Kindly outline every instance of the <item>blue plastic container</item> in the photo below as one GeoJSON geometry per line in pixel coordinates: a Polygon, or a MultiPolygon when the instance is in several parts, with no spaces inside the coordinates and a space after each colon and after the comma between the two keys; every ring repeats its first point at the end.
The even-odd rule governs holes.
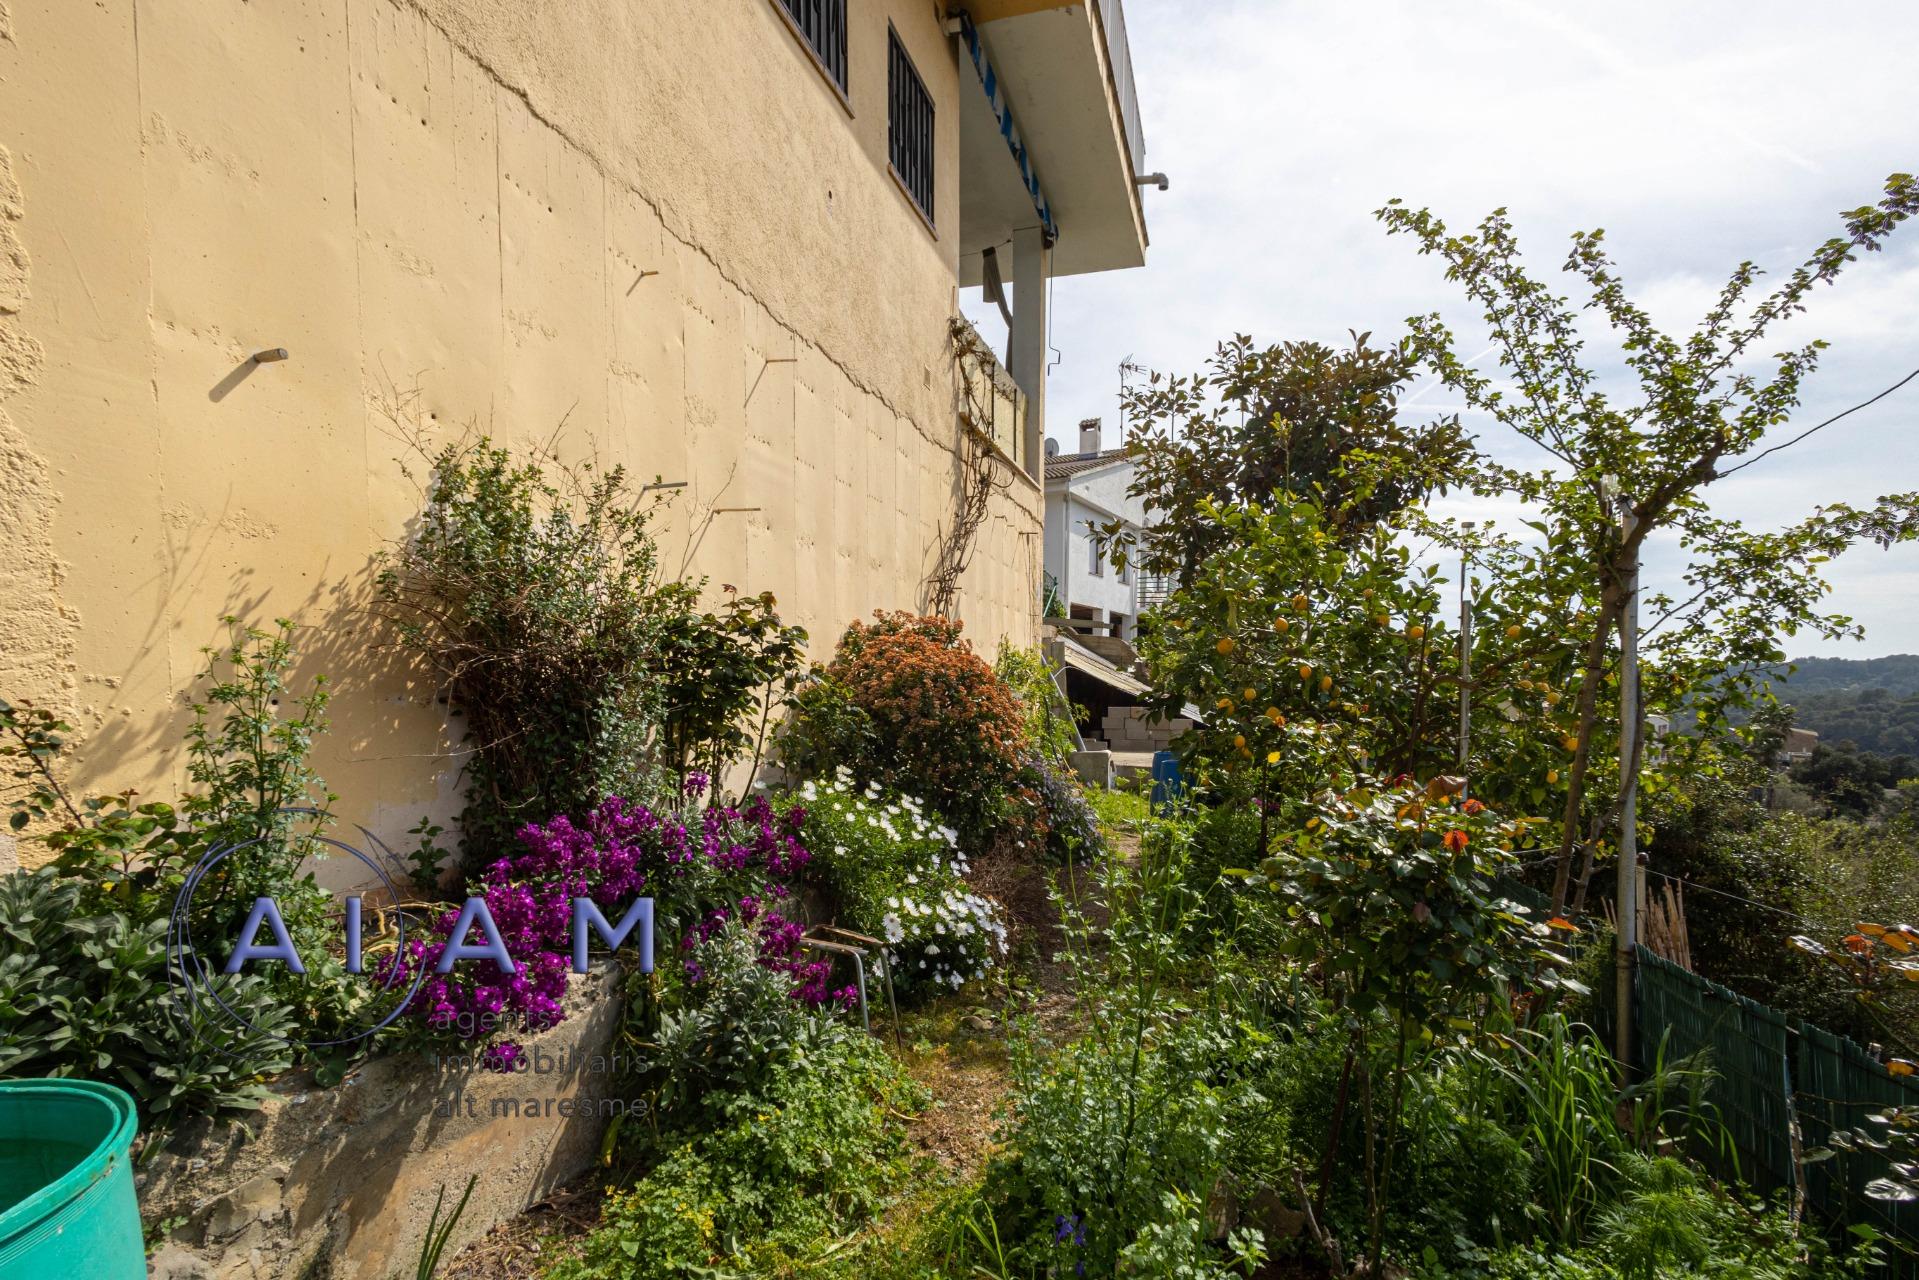
{"type": "Polygon", "coordinates": [[[138,1127],[133,1098],[111,1085],[76,1079],[0,1080],[0,1278],[10,1280],[144,1280],[147,1274],[143,1237],[128,1151],[138,1127]]]}
{"type": "Polygon", "coordinates": [[[1156,814],[1164,815],[1180,805],[1184,801],[1185,785],[1177,755],[1168,749],[1154,752],[1151,768],[1152,787],[1150,797],[1151,810],[1156,814]]]}

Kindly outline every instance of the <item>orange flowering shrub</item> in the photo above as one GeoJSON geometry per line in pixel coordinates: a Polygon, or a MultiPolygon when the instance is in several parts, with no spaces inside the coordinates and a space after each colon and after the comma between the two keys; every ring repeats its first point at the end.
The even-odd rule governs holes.
{"type": "Polygon", "coordinates": [[[1030,751],[1022,710],[1012,690],[961,636],[962,623],[941,617],[876,611],[873,623],[854,623],[839,641],[833,660],[796,699],[795,715],[782,741],[782,757],[790,769],[820,777],[843,764],[863,786],[868,781],[921,800],[960,832],[975,848],[1002,822],[1030,751]]]}

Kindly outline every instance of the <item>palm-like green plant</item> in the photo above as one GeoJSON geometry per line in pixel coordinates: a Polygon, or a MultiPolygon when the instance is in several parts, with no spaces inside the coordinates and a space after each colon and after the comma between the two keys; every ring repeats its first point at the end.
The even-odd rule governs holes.
{"type": "Polygon", "coordinates": [[[1628,1154],[1621,1157],[1617,1168],[1626,1187],[1625,1196],[1602,1211],[1597,1220],[1597,1239],[1619,1270],[1632,1280],[1652,1280],[1662,1265],[1679,1264],[1694,1268],[1708,1260],[1710,1244],[1704,1224],[1713,1207],[1692,1171],[1675,1159],[1628,1154]]]}

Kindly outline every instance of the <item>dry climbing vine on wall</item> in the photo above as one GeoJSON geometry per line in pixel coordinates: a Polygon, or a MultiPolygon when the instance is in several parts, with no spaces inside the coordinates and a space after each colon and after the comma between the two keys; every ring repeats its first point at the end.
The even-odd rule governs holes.
{"type": "Polygon", "coordinates": [[[921,609],[924,614],[951,616],[962,577],[972,557],[979,531],[986,521],[993,495],[1008,487],[992,451],[968,433],[963,446],[967,453],[960,480],[957,506],[951,524],[940,532],[936,563],[923,588],[921,609]]]}
{"type": "Polygon", "coordinates": [[[955,367],[955,410],[962,424],[996,444],[1011,457],[1017,458],[1023,427],[1019,408],[1024,396],[972,325],[962,317],[954,317],[949,328],[955,367]],[[1002,415],[1001,401],[1008,407],[1002,415]]]}
{"type": "MultiPolygon", "coordinates": [[[[969,323],[956,316],[951,328],[955,365],[956,411],[960,421],[960,473],[956,487],[956,507],[951,521],[940,530],[934,566],[922,587],[921,612],[949,617],[957,600],[960,580],[970,562],[979,532],[987,520],[993,496],[1009,485],[988,441],[995,438],[997,400],[1006,389],[997,384],[1002,375],[995,358],[969,323]]],[[[1016,388],[1007,398],[1017,404],[1016,388]]]]}

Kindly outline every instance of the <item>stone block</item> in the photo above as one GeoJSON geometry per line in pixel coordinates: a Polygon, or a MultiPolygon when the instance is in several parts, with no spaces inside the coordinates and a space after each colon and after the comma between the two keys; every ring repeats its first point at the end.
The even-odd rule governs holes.
{"type": "Polygon", "coordinates": [[[1104,790],[1111,790],[1113,783],[1113,769],[1112,752],[1108,750],[1087,750],[1069,753],[1068,760],[1078,776],[1088,785],[1104,790]]]}

